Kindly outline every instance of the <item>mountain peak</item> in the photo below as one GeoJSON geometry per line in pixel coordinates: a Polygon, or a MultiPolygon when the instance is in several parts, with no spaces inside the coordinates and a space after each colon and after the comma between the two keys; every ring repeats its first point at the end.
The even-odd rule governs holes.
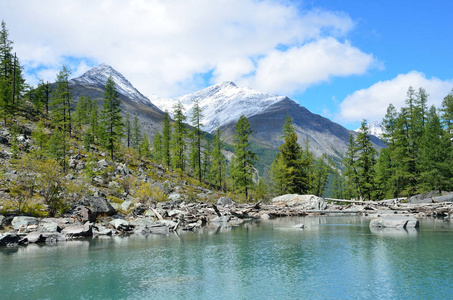
{"type": "Polygon", "coordinates": [[[137,102],[139,102],[148,106],[153,106],[147,97],[143,95],[119,72],[109,65],[103,63],[92,68],[79,77],[70,80],[74,83],[84,85],[92,85],[97,86],[103,88],[106,84],[108,78],[111,77],[115,83],[117,92],[137,102]]]}

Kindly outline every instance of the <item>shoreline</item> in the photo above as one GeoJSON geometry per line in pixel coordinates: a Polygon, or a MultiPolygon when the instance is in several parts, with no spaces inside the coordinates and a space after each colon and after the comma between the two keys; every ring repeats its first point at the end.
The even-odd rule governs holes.
{"type": "MultiPolygon", "coordinates": [[[[93,215],[93,208],[77,206],[70,215],[58,218],[38,218],[26,216],[0,216],[0,228],[5,233],[0,233],[0,247],[17,247],[30,244],[52,244],[79,238],[98,236],[115,236],[135,234],[141,235],[156,234],[167,234],[180,231],[195,231],[199,228],[212,225],[217,226],[238,226],[246,222],[288,217],[348,215],[354,215],[371,218],[397,219],[400,223],[391,225],[387,222],[385,226],[397,226],[393,228],[406,228],[406,223],[401,225],[401,220],[426,218],[430,217],[453,221],[453,202],[411,204],[395,202],[377,202],[351,203],[347,205],[329,204],[318,205],[321,198],[316,197],[317,204],[309,206],[300,204],[292,206],[255,203],[256,204],[237,204],[227,198],[219,200],[218,204],[199,202],[186,203],[166,202],[158,203],[147,210],[141,210],[139,214],[135,208],[127,215],[118,214],[110,215],[99,213],[93,215]]],[[[412,226],[418,227],[418,222],[412,226]]],[[[383,226],[382,221],[378,227],[383,226]]]]}

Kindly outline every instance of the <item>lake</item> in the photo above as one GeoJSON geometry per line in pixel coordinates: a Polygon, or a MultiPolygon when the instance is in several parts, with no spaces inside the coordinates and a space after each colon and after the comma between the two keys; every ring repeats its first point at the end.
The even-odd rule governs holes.
{"type": "Polygon", "coordinates": [[[0,249],[0,299],[418,299],[453,299],[453,223],[432,219],[422,219],[418,230],[387,230],[369,231],[369,218],[357,217],[322,217],[285,218],[246,224],[238,227],[207,227],[194,232],[182,232],[178,234],[118,237],[101,237],[88,240],[75,240],[51,246],[29,245],[25,247],[0,249]],[[292,226],[302,223],[306,224],[306,229],[297,229],[292,226]]]}

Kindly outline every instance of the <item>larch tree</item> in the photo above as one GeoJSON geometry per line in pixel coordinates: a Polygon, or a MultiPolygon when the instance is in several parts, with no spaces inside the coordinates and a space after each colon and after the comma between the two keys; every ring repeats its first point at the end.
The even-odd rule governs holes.
{"type": "Polygon", "coordinates": [[[120,107],[120,100],[115,89],[115,83],[110,75],[107,81],[105,88],[103,100],[103,106],[101,112],[101,121],[102,135],[101,137],[105,148],[110,151],[110,156],[113,161],[114,153],[115,149],[119,146],[119,142],[122,135],[123,125],[120,107]]]}
{"type": "Polygon", "coordinates": [[[178,102],[175,106],[174,116],[173,133],[171,138],[172,166],[174,169],[181,172],[185,170],[186,159],[185,158],[186,143],[185,141],[187,133],[187,127],[185,123],[186,117],[183,111],[183,106],[181,102],[178,102]]]}
{"type": "Polygon", "coordinates": [[[162,159],[165,164],[169,167],[171,163],[171,151],[170,151],[172,131],[169,114],[166,110],[164,116],[164,121],[162,133],[162,159]]]}
{"type": "Polygon", "coordinates": [[[248,192],[253,184],[253,174],[254,170],[253,165],[257,158],[255,153],[250,150],[251,147],[249,139],[253,132],[247,118],[243,115],[241,115],[235,126],[234,144],[235,154],[235,158],[232,167],[232,174],[235,187],[241,192],[245,192],[245,197],[248,198],[248,192]]]}

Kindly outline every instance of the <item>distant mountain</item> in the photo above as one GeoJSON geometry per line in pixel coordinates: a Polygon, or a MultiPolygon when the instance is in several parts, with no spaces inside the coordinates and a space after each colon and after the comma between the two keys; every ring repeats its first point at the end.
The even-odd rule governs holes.
{"type": "Polygon", "coordinates": [[[157,97],[152,100],[161,110],[166,110],[171,113],[175,104],[179,101],[184,105],[186,115],[191,116],[194,103],[197,99],[203,112],[203,131],[212,132],[218,127],[232,122],[236,122],[243,113],[248,118],[264,111],[270,106],[286,98],[285,97],[257,91],[249,88],[236,86],[233,82],[224,82],[219,84],[206,88],[191,94],[175,98],[159,98],[157,97]]]}
{"type": "Polygon", "coordinates": [[[107,79],[111,76],[116,85],[115,87],[121,101],[121,108],[124,115],[128,112],[132,123],[136,115],[143,133],[146,133],[151,139],[155,133],[160,131],[162,127],[164,113],[147,98],[142,94],[121,74],[110,66],[105,64],[101,64],[91,69],[79,77],[71,79],[69,82],[74,99],[77,99],[81,96],[88,96],[97,101],[99,105],[102,105],[103,94],[107,79]]]}
{"type": "MultiPolygon", "coordinates": [[[[163,110],[173,111],[173,107],[179,100],[184,105],[186,115],[190,117],[194,101],[198,100],[200,106],[203,110],[204,130],[211,133],[219,126],[224,133],[224,139],[228,142],[233,142],[234,126],[242,113],[248,118],[254,132],[251,138],[259,147],[270,150],[273,154],[282,143],[282,130],[287,114],[291,117],[297,133],[299,142],[302,146],[308,138],[310,150],[318,157],[324,153],[340,159],[345,150],[350,133],[357,134],[319,115],[314,114],[288,97],[275,95],[237,86],[232,82],[224,82],[181,97],[173,98],[153,98],[153,103],[163,110]]],[[[373,136],[372,141],[377,150],[385,145],[378,139],[373,136]]]]}
{"type": "MultiPolygon", "coordinates": [[[[375,136],[379,138],[381,138],[383,133],[383,131],[381,127],[381,122],[374,121],[376,122],[372,122],[368,123],[368,126],[370,134],[375,136]]],[[[353,131],[358,132],[360,131],[360,128],[357,128],[357,129],[353,131]]]]}

